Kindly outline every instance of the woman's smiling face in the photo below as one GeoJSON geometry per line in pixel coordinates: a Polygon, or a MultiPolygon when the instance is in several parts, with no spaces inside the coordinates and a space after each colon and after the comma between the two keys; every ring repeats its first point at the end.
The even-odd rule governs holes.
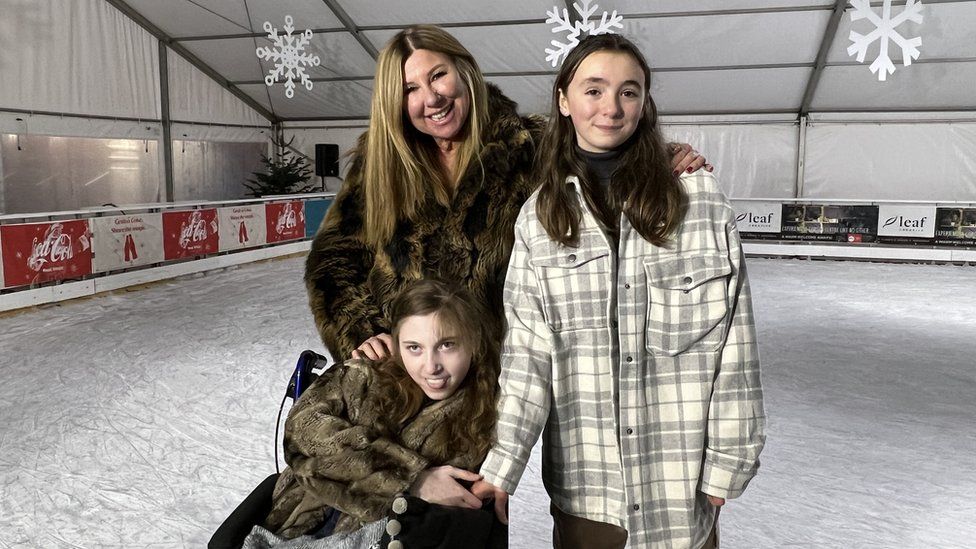
{"type": "Polygon", "coordinates": [[[470,111],[470,95],[456,66],[449,56],[441,53],[423,49],[418,49],[411,54],[404,63],[403,71],[404,81],[404,109],[411,123],[417,130],[438,140],[456,140],[461,138],[461,131],[467,121],[470,111]]]}

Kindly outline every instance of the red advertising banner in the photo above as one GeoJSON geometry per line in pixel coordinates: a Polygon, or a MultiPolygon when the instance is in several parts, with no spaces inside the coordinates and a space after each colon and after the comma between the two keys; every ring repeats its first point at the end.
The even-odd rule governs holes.
{"type": "Polygon", "coordinates": [[[167,212],[163,212],[163,244],[165,261],[195,256],[217,253],[219,243],[217,213],[215,208],[198,210],[167,212]]]}
{"type": "Polygon", "coordinates": [[[305,238],[305,215],[302,201],[291,201],[293,202],[273,203],[266,204],[267,243],[272,243],[305,238]]]}
{"type": "Polygon", "coordinates": [[[69,220],[43,223],[7,225],[0,226],[0,245],[2,249],[4,283],[6,287],[18,286],[81,277],[92,273],[92,251],[88,220],[69,220]]]}

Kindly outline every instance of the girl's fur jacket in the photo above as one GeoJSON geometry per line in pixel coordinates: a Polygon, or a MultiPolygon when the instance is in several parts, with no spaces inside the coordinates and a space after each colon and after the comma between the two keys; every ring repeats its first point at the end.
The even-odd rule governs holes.
{"type": "Polygon", "coordinates": [[[338,361],[349,358],[352,351],[372,335],[390,332],[388,308],[392,299],[407,282],[432,275],[466,286],[494,317],[490,319],[500,328],[502,319],[502,287],[513,243],[513,227],[521,206],[535,187],[530,175],[537,139],[545,122],[539,117],[520,118],[513,102],[489,83],[489,121],[479,162],[474,162],[460,181],[451,205],[441,206],[430,192],[412,221],[399,220],[393,238],[381,249],[371,249],[364,243],[363,224],[365,202],[362,181],[363,159],[354,157],[344,185],[330,209],[312,244],[306,263],[305,281],[316,325],[325,345],[338,361]]]}
{"type": "Polygon", "coordinates": [[[350,360],[327,371],[306,390],[290,412],[286,422],[284,443],[286,460],[290,466],[279,477],[274,491],[272,509],[265,523],[267,529],[286,538],[294,538],[320,527],[330,506],[342,512],[335,533],[349,532],[385,516],[396,494],[407,491],[422,471],[433,466],[448,465],[475,471],[485,456],[457,454],[446,425],[446,419],[464,413],[469,387],[463,387],[446,399],[429,404],[403,426],[396,440],[381,435],[378,426],[389,421],[376,402],[374,365],[368,361],[350,360]],[[453,454],[448,463],[431,463],[427,456],[453,454]]]}

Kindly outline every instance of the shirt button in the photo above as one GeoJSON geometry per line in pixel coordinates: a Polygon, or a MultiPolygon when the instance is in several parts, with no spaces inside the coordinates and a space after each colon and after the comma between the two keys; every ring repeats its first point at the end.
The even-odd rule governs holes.
{"type": "Polygon", "coordinates": [[[610,324],[612,328],[617,328],[618,324],[618,321],[615,319],[611,319],[610,324]]]}
{"type": "Polygon", "coordinates": [[[633,362],[633,358],[632,356],[628,356],[627,355],[626,360],[628,363],[633,362]]]}
{"type": "Polygon", "coordinates": [[[568,257],[568,261],[571,262],[571,263],[576,261],[577,257],[575,254],[570,254],[568,257]]]}
{"type": "Polygon", "coordinates": [[[633,434],[633,430],[632,428],[628,428],[627,427],[626,432],[628,435],[633,434]]]}
{"type": "Polygon", "coordinates": [[[684,276],[683,282],[684,284],[688,284],[692,283],[693,278],[686,276],[685,278],[684,276]]]}
{"type": "Polygon", "coordinates": [[[625,284],[625,289],[630,289],[631,287],[632,286],[628,283],[629,284],[625,284]]]}
{"type": "Polygon", "coordinates": [[[640,509],[640,505],[639,504],[635,504],[634,503],[633,508],[635,511],[640,509]]]}

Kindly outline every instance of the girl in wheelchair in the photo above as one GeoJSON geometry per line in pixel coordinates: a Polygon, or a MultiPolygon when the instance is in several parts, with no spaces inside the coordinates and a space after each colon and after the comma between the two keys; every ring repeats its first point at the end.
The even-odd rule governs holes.
{"type": "MultiPolygon", "coordinates": [[[[279,478],[274,491],[272,508],[263,526],[279,540],[308,535],[318,538],[334,535],[337,539],[386,517],[396,495],[407,492],[430,503],[480,510],[482,502],[465,487],[480,478],[475,472],[493,442],[498,374],[498,337],[490,332],[485,313],[466,290],[437,281],[423,279],[407,286],[391,305],[391,320],[394,347],[392,356],[377,363],[354,358],[325,372],[303,393],[289,413],[285,426],[284,451],[288,466],[279,478]]],[[[255,548],[269,545],[252,543],[255,548]]]]}

